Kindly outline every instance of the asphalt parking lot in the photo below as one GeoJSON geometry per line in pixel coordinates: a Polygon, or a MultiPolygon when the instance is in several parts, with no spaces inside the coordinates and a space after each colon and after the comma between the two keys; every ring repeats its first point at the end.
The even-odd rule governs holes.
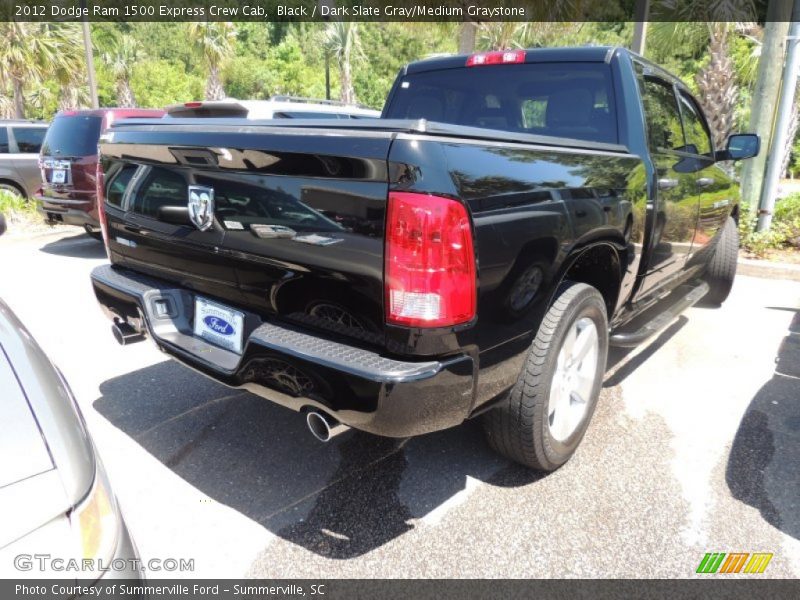
{"type": "Polygon", "coordinates": [[[599,406],[581,449],[567,466],[548,476],[532,473],[493,455],[484,442],[478,422],[411,440],[390,440],[350,431],[325,446],[312,438],[299,416],[245,393],[223,387],[165,358],[150,342],[122,348],[116,344],[91,292],[89,270],[107,259],[101,244],[67,227],[59,233],[27,240],[0,239],[0,296],[12,307],[70,382],[88,422],[131,531],[144,558],[195,558],[196,577],[691,577],[705,552],[774,552],[764,577],[800,577],[800,282],[740,277],[723,309],[691,308],[650,344],[629,354],[614,352],[599,406]]]}

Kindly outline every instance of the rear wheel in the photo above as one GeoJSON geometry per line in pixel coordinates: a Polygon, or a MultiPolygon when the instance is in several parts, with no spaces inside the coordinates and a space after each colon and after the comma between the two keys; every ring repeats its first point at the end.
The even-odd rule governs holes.
{"type": "Polygon", "coordinates": [[[6,192],[13,195],[22,198],[26,198],[25,194],[19,187],[12,183],[6,182],[0,182],[0,191],[6,192]]]}
{"type": "Polygon", "coordinates": [[[515,385],[504,400],[483,417],[489,443],[496,451],[521,464],[541,470],[552,471],[564,464],[574,453],[583,438],[595,408],[605,368],[608,345],[606,306],[602,296],[595,288],[583,283],[567,282],[560,287],[555,300],[548,311],[529,350],[525,366],[515,385]]]}
{"type": "Polygon", "coordinates": [[[737,264],[739,241],[738,228],[733,218],[729,217],[724,226],[705,274],[705,279],[711,289],[703,300],[708,304],[718,305],[725,301],[729,295],[735,278],[737,264]]]}

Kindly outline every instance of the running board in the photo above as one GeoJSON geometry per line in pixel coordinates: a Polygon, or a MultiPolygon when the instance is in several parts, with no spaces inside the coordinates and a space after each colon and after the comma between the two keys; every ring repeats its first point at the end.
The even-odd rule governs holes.
{"type": "Polygon", "coordinates": [[[610,335],[609,344],[613,346],[624,347],[636,347],[663,329],[668,325],[684,311],[698,302],[710,291],[707,282],[701,282],[673,304],[650,320],[637,330],[630,332],[621,332],[610,335]]]}

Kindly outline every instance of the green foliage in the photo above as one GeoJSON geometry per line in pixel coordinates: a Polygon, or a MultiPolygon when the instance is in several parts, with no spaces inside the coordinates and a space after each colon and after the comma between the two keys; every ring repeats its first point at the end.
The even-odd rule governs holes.
{"type": "MultiPolygon", "coordinates": [[[[324,69],[321,65],[308,62],[305,55],[305,49],[294,35],[289,35],[278,45],[272,49],[266,63],[266,69],[264,73],[265,83],[271,95],[277,94],[296,95],[320,98],[324,98],[325,94],[324,69]]],[[[332,78],[337,70],[332,64],[331,70],[332,78]]]]}
{"type": "Polygon", "coordinates": [[[204,77],[196,73],[185,73],[181,67],[165,60],[150,60],[143,61],[135,66],[131,80],[131,86],[136,96],[139,106],[146,107],[163,107],[170,104],[203,98],[204,88],[204,77]]]}
{"type": "Polygon", "coordinates": [[[773,223],[777,223],[784,231],[786,238],[786,243],[795,247],[800,248],[800,193],[794,193],[785,198],[778,200],[775,207],[773,219],[773,223]]]}
{"type": "Polygon", "coordinates": [[[777,201],[774,211],[770,230],[756,232],[757,218],[756,212],[745,205],[741,206],[741,215],[739,223],[739,230],[741,247],[756,256],[765,257],[770,251],[794,247],[800,249],[800,192],[777,201]]]}
{"type": "MultiPolygon", "coordinates": [[[[354,65],[354,86],[359,102],[368,106],[380,109],[400,68],[408,62],[426,57],[432,54],[456,52],[456,35],[444,35],[447,24],[436,23],[426,24],[424,30],[417,25],[392,22],[390,23],[377,23],[363,26],[360,31],[361,43],[365,57],[354,65]]],[[[334,91],[333,97],[339,97],[334,91]]]]}
{"type": "Polygon", "coordinates": [[[271,62],[251,56],[237,56],[230,61],[223,73],[225,88],[228,96],[240,99],[266,99],[270,97],[275,81],[270,75],[271,62]]]}
{"type": "Polygon", "coordinates": [[[0,213],[11,219],[19,215],[36,216],[36,211],[35,204],[20,196],[1,190],[0,191],[0,213]]]}

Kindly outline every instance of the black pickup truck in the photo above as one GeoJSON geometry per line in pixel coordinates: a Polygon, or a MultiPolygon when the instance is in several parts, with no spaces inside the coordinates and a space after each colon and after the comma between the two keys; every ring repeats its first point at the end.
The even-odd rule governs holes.
{"type": "Polygon", "coordinates": [[[385,436],[407,437],[447,428],[482,414],[491,446],[527,466],[551,471],[569,459],[583,437],[598,400],[609,344],[638,345],[699,299],[718,304],[727,297],[736,271],[738,186],[717,162],[753,157],[760,147],[757,135],[732,135],[725,149],[714,148],[705,116],[685,84],[624,48],[587,47],[509,51],[429,59],[406,66],[397,77],[380,119],[353,121],[248,121],[232,118],[119,121],[100,139],[104,234],[110,262],[91,273],[95,292],[121,344],[149,337],[168,355],[228,386],[242,388],[306,415],[311,431],[324,440],[349,427],[385,436]]]}

